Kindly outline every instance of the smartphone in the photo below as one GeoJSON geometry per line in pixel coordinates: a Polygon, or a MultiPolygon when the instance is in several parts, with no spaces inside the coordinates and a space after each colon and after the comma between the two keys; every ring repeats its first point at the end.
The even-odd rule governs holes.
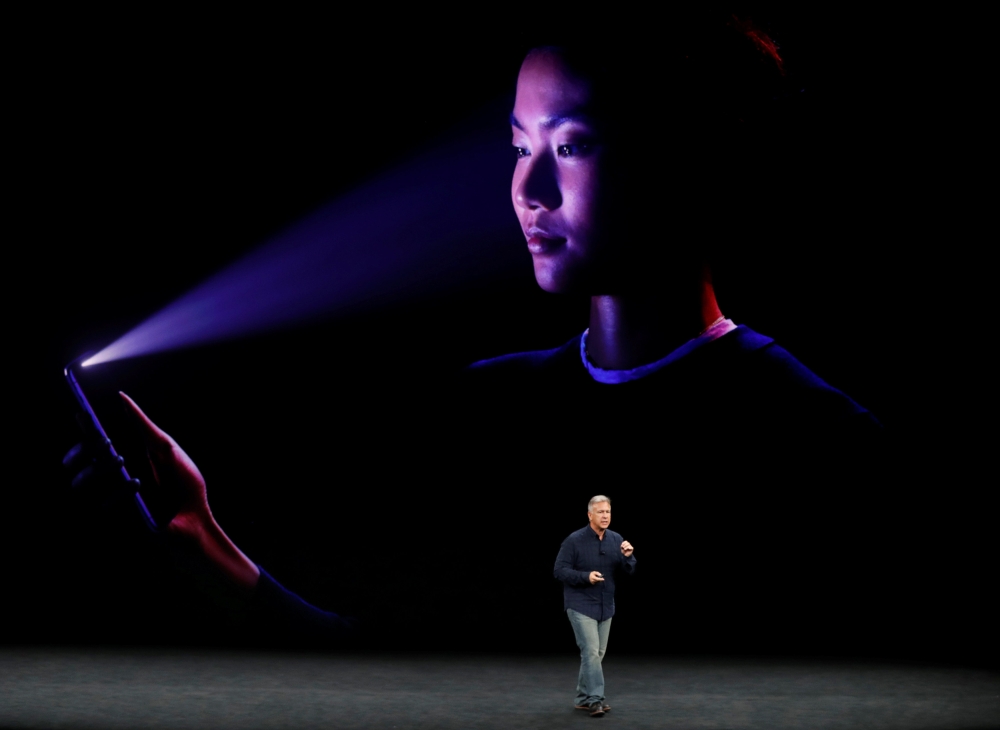
{"type": "MultiPolygon", "coordinates": [[[[107,450],[107,457],[116,462],[119,457],[84,393],[74,372],[89,355],[84,355],[68,364],[64,369],[65,378],[77,402],[81,416],[78,420],[86,440],[107,450]]],[[[159,531],[159,525],[138,491],[134,491],[133,496],[141,516],[149,528],[154,531],[159,531]]],[[[138,486],[138,480],[131,479],[124,465],[120,463],[119,468],[122,481],[134,488],[138,486]]],[[[161,520],[160,524],[167,524],[161,520]]]]}

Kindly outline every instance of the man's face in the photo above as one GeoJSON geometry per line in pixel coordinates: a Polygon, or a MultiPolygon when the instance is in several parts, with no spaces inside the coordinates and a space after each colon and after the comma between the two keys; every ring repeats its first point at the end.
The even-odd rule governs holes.
{"type": "Polygon", "coordinates": [[[520,71],[512,120],[513,144],[518,154],[512,182],[512,200],[533,259],[536,280],[545,291],[596,294],[602,285],[599,278],[607,268],[603,265],[611,252],[603,245],[602,172],[606,150],[593,117],[590,83],[572,73],[558,54],[550,51],[535,51],[526,58],[520,71]]]}
{"type": "Polygon", "coordinates": [[[611,513],[610,503],[605,501],[594,504],[588,513],[591,527],[596,531],[600,532],[607,529],[610,523],[611,513]]]}

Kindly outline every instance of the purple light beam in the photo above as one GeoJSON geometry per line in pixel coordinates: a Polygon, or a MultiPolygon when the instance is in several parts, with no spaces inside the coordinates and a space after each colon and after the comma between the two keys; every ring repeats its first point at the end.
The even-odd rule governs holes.
{"type": "Polygon", "coordinates": [[[393,302],[475,280],[527,264],[527,253],[509,199],[510,154],[504,140],[491,133],[474,135],[422,156],[330,204],[216,274],[85,361],[85,366],[254,334],[294,324],[393,302]]]}

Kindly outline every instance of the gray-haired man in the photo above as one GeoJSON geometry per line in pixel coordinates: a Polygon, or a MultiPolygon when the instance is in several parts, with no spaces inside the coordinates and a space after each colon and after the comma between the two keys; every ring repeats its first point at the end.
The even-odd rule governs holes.
{"type": "Polygon", "coordinates": [[[612,617],[615,611],[614,596],[614,573],[619,568],[630,574],[634,573],[635,561],[632,545],[617,533],[609,530],[611,512],[610,499],[603,495],[596,495],[588,504],[589,525],[570,534],[562,543],[554,567],[554,574],[564,585],[564,606],[574,631],[577,643],[581,651],[581,663],[575,707],[589,711],[591,716],[600,717],[611,708],[605,702],[602,660],[606,650],[612,617]]]}

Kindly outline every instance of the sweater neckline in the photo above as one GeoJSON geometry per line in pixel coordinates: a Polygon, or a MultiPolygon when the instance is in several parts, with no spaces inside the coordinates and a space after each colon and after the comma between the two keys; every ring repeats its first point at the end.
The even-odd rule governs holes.
{"type": "Polygon", "coordinates": [[[618,384],[641,379],[665,367],[704,345],[738,328],[731,319],[723,319],[657,361],[626,370],[613,370],[599,368],[588,359],[586,346],[590,328],[586,329],[580,338],[580,357],[592,380],[606,384],[618,384]]]}

